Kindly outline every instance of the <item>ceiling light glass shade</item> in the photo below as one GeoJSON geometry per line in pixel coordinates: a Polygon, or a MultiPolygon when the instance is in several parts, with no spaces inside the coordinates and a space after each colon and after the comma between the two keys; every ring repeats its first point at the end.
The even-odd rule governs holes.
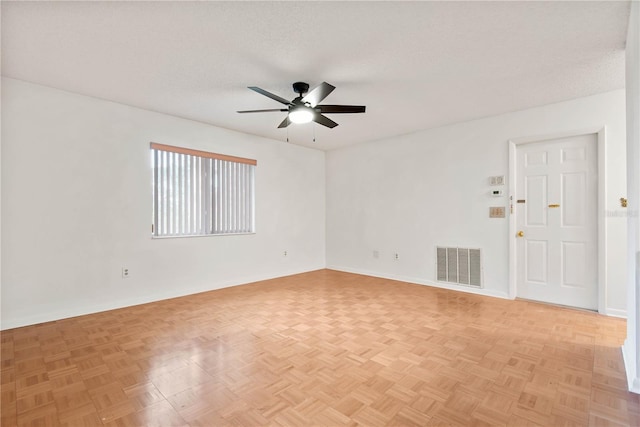
{"type": "Polygon", "coordinates": [[[289,120],[293,123],[299,124],[304,123],[310,123],[313,119],[313,111],[307,108],[303,107],[299,107],[290,111],[288,117],[289,115],[289,120]]]}

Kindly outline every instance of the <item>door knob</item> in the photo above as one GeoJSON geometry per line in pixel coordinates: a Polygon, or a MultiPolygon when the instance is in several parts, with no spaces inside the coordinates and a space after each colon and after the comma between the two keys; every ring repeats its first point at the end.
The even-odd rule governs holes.
{"type": "Polygon", "coordinates": [[[518,231],[517,235],[518,237],[522,237],[524,236],[524,232],[522,231],[518,231]]]}

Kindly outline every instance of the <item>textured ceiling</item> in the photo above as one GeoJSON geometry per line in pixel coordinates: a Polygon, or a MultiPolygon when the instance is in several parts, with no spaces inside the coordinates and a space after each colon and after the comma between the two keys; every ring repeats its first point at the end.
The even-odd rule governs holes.
{"type": "Polygon", "coordinates": [[[624,87],[624,50],[630,2],[137,2],[2,2],[2,75],[280,140],[287,139],[287,130],[276,129],[285,113],[237,114],[240,109],[279,108],[278,103],[249,90],[246,86],[257,86],[292,100],[291,82],[302,80],[314,86],[324,80],[338,87],[324,103],[367,105],[366,114],[328,116],[341,124],[332,130],[310,124],[289,127],[290,142],[326,150],[447,124],[532,107],[624,87]],[[314,127],[317,143],[312,142],[314,127]]]}

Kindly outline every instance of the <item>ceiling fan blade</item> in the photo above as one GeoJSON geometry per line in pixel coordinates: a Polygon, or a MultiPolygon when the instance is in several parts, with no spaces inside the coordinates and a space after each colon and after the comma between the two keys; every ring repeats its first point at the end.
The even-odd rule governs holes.
{"type": "Polygon", "coordinates": [[[259,110],[247,110],[237,111],[237,113],[248,113],[267,112],[285,112],[289,110],[285,109],[261,109],[259,110]]]}
{"type": "Polygon", "coordinates": [[[302,102],[309,103],[311,107],[315,107],[317,105],[331,93],[335,88],[335,87],[325,82],[323,82],[310,91],[307,95],[302,98],[302,102]]]}
{"type": "Polygon", "coordinates": [[[254,91],[270,98],[283,104],[288,105],[292,102],[283,98],[277,95],[271,93],[258,87],[247,87],[250,89],[254,91]]]}
{"type": "Polygon", "coordinates": [[[288,114],[283,121],[279,124],[278,128],[286,128],[291,123],[289,119],[288,114]]]}
{"type": "Polygon", "coordinates": [[[366,109],[366,106],[348,105],[317,105],[315,108],[320,110],[321,113],[333,113],[331,114],[340,113],[364,113],[366,109]]]}
{"type": "Polygon", "coordinates": [[[313,119],[316,123],[320,124],[329,128],[333,128],[339,125],[338,124],[332,120],[321,114],[315,114],[313,119]]]}

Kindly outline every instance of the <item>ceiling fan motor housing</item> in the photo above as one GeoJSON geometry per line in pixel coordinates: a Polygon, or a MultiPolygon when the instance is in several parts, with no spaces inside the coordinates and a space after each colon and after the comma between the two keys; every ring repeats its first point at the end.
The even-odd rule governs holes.
{"type": "Polygon", "coordinates": [[[299,94],[301,95],[308,92],[309,90],[309,84],[304,82],[297,82],[293,83],[293,88],[294,92],[299,94]]]}

